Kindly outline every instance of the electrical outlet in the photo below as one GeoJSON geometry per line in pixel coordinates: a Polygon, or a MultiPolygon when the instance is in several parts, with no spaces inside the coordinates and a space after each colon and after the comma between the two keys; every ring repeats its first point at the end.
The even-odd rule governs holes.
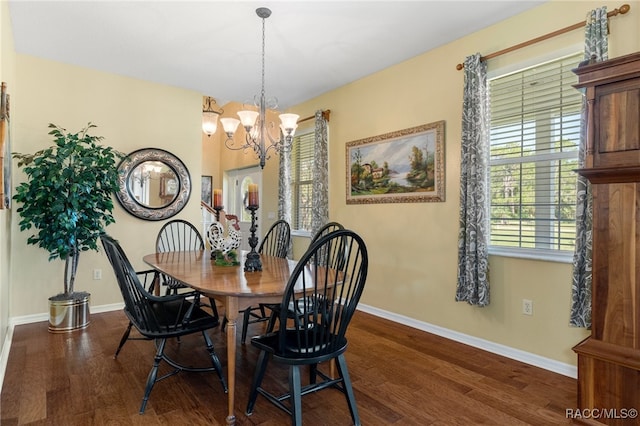
{"type": "Polygon", "coordinates": [[[102,270],[100,269],[94,269],[93,272],[93,279],[96,280],[101,280],[102,278],[102,270]]]}
{"type": "Polygon", "coordinates": [[[533,304],[532,300],[524,299],[522,301],[522,313],[525,315],[533,315],[533,304]]]}

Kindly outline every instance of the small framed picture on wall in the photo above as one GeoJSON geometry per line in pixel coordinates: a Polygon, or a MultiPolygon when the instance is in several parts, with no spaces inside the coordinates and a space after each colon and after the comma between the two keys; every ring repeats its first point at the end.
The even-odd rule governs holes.
{"type": "Polygon", "coordinates": [[[212,176],[208,176],[202,175],[201,196],[201,200],[211,206],[212,204],[212,176]]]}

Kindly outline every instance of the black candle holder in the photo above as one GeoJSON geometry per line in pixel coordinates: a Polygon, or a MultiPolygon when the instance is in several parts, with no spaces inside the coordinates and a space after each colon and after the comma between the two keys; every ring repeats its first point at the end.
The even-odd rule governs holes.
{"type": "Polygon", "coordinates": [[[215,217],[217,222],[219,222],[220,211],[223,210],[224,207],[222,206],[214,206],[213,208],[215,211],[215,217]]]}
{"type": "Polygon", "coordinates": [[[244,270],[247,272],[262,271],[262,267],[260,255],[254,250],[258,243],[258,238],[256,235],[257,226],[256,221],[256,212],[259,207],[250,205],[246,207],[251,213],[251,224],[250,231],[251,235],[248,240],[251,250],[246,256],[244,267],[244,270]]]}

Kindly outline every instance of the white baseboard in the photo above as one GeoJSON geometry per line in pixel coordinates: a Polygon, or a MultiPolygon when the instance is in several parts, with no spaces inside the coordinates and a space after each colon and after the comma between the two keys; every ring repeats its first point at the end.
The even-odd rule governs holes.
{"type": "MultiPolygon", "coordinates": [[[[12,330],[14,326],[18,325],[27,324],[38,322],[49,321],[49,313],[38,313],[40,314],[35,314],[9,318],[9,328],[12,330]]],[[[90,313],[100,313],[118,310],[123,309],[124,305],[123,303],[116,303],[112,304],[95,306],[90,306],[90,313]]]]}
{"type": "Polygon", "coordinates": [[[360,303],[358,306],[358,310],[395,322],[440,336],[445,338],[471,346],[499,355],[547,370],[566,376],[573,378],[577,378],[577,367],[548,358],[486,340],[421,321],[360,303]]]}
{"type": "Polygon", "coordinates": [[[4,343],[0,352],[0,392],[2,389],[2,387],[9,355],[11,343],[13,335],[13,331],[14,327],[11,325],[9,325],[5,338],[4,343]]]}
{"type": "Polygon", "coordinates": [[[92,313],[98,313],[109,312],[123,309],[124,307],[124,303],[120,302],[122,303],[117,303],[105,305],[95,306],[90,308],[92,313]]]}

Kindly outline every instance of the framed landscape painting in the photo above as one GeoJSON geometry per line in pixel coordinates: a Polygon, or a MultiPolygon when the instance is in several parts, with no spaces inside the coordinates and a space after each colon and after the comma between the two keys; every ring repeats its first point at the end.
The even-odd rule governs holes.
{"type": "Polygon", "coordinates": [[[444,120],[428,124],[346,143],[346,163],[347,167],[346,198],[347,204],[393,203],[418,202],[445,202],[444,183],[444,120]]]}

